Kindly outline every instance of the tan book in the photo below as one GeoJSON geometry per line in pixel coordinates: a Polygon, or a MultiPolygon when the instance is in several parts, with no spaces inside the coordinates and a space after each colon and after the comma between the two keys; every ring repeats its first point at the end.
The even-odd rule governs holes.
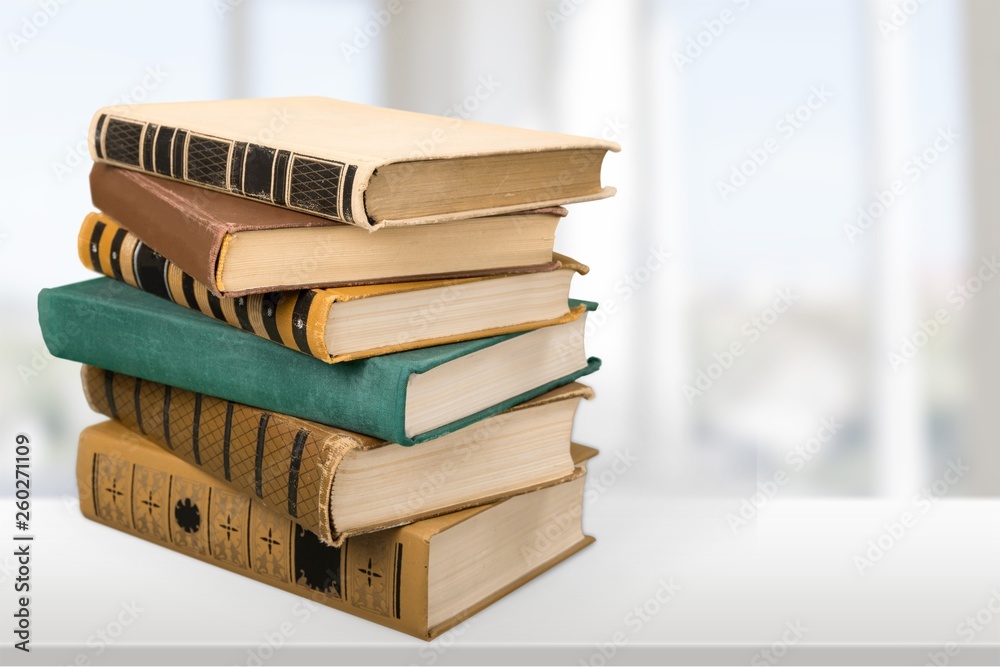
{"type": "Polygon", "coordinates": [[[502,499],[564,481],[576,475],[570,440],[574,416],[580,400],[593,396],[593,391],[578,382],[563,386],[505,412],[418,446],[405,447],[364,435],[85,365],[82,372],[84,393],[92,409],[114,419],[168,452],[197,466],[229,486],[257,498],[269,508],[301,523],[325,542],[338,545],[346,538],[502,499]]]}
{"type": "MultiPolygon", "coordinates": [[[[583,462],[597,451],[579,446],[574,451],[581,465],[579,475],[569,481],[494,504],[469,509],[402,527],[351,538],[340,547],[323,544],[310,530],[269,509],[257,499],[237,491],[110,420],[84,430],[80,437],[77,471],[81,510],[87,518],[225,569],[428,641],[441,634],[594,541],[582,531],[581,519],[584,489],[583,462]]],[[[225,598],[212,598],[224,610],[225,598]]]]}
{"type": "MultiPolygon", "coordinates": [[[[334,363],[563,324],[581,317],[588,309],[582,303],[569,304],[569,289],[574,273],[587,274],[588,267],[563,255],[550,255],[551,266],[544,269],[489,276],[372,284],[221,297],[104,213],[87,214],[78,236],[79,258],[85,267],[243,330],[330,363],[334,363]]],[[[373,236],[357,228],[340,226],[369,238],[373,236]]]]}
{"type": "Polygon", "coordinates": [[[601,186],[601,166],[606,152],[620,150],[614,142],[507,127],[369,106],[320,97],[303,97],[106,106],[94,115],[88,139],[93,159],[370,229],[479,217],[613,196],[615,189],[601,186]]]}

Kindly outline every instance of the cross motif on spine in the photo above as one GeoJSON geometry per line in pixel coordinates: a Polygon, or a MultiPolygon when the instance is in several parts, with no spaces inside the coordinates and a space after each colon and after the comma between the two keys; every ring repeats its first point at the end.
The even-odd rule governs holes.
{"type": "Polygon", "coordinates": [[[154,508],[158,508],[161,506],[153,501],[152,491],[149,491],[148,495],[148,499],[140,500],[141,503],[147,506],[150,517],[154,508]]]}
{"type": "Polygon", "coordinates": [[[117,478],[113,479],[111,487],[106,488],[104,489],[112,494],[112,498],[113,504],[117,504],[117,497],[125,495],[123,491],[117,489],[117,478]]]}
{"type": "MultiPolygon", "coordinates": [[[[231,540],[231,537],[234,532],[239,532],[239,529],[232,525],[231,515],[227,513],[227,521],[219,525],[222,529],[226,531],[227,538],[227,542],[231,540]]],[[[269,545],[269,554],[270,552],[270,543],[269,545]]],[[[270,530],[269,532],[269,538],[270,536],[270,530]]]]}
{"type": "Polygon", "coordinates": [[[358,571],[367,576],[367,585],[371,587],[373,577],[377,578],[381,578],[383,576],[381,574],[374,571],[372,567],[373,563],[371,558],[369,558],[367,568],[359,568],[358,571]]]}
{"type": "Polygon", "coordinates": [[[277,540],[273,538],[272,534],[272,530],[273,529],[269,528],[267,537],[260,537],[261,540],[267,543],[268,547],[268,555],[272,554],[272,549],[273,545],[280,545],[281,543],[277,540]]]}

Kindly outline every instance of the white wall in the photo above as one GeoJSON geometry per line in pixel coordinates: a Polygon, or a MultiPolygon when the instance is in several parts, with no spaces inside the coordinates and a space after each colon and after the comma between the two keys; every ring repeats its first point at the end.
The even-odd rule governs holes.
{"type": "MultiPolygon", "coordinates": [[[[1000,280],[991,282],[958,313],[947,295],[974,272],[981,256],[997,251],[995,97],[966,80],[997,80],[985,16],[967,27],[962,3],[929,2],[892,25],[893,3],[742,1],[436,2],[421,0],[390,2],[226,1],[151,3],[102,0],[62,3],[55,15],[41,19],[39,2],[4,2],[0,7],[4,45],[0,45],[4,220],[0,224],[0,266],[3,272],[3,429],[36,433],[45,443],[40,490],[69,493],[75,434],[94,419],[80,395],[75,365],[46,357],[35,321],[34,300],[39,288],[89,278],[76,259],[75,230],[89,208],[86,159],[76,155],[93,110],[110,102],[317,94],[435,113],[458,107],[476,120],[612,138],[624,149],[607,160],[603,179],[620,189],[615,200],[575,206],[558,233],[558,248],[593,266],[574,294],[614,304],[593,330],[588,344],[606,366],[592,381],[600,397],[580,413],[575,437],[608,453],[594,467],[609,466],[618,450],[638,455],[627,485],[634,490],[748,494],[779,470],[792,471],[789,491],[808,494],[900,493],[935,479],[950,458],[986,462],[996,434],[996,410],[983,389],[1000,371],[994,345],[1000,280]],[[941,307],[952,317],[898,374],[886,356],[941,307]],[[895,179],[905,180],[905,192],[871,228],[851,241],[844,229],[895,179]],[[701,396],[685,396],[685,388],[736,342],[745,350],[701,396]],[[801,470],[792,470],[787,454],[816,434],[824,419],[836,422],[836,433],[801,470]],[[939,129],[951,127],[958,138],[912,181],[904,162],[932,146],[939,129]],[[726,197],[718,188],[742,162],[768,145],[775,151],[726,197]],[[782,289],[794,295],[793,305],[755,338],[752,318],[764,317],[782,289]],[[797,127],[780,121],[825,90],[797,127]],[[666,266],[647,273],[651,249],[670,252],[666,266]],[[992,151],[976,141],[977,128],[992,128],[992,151]]],[[[996,479],[976,487],[996,493],[996,479]]]]}

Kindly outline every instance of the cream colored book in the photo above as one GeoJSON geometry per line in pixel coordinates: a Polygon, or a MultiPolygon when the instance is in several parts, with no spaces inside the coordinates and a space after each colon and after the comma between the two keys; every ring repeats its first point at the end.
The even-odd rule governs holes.
{"type": "Polygon", "coordinates": [[[302,97],[109,106],[97,111],[90,126],[89,143],[93,159],[370,229],[479,217],[610,197],[615,189],[601,186],[601,165],[607,152],[620,150],[614,142],[474,122],[363,105],[321,97],[302,97]]]}

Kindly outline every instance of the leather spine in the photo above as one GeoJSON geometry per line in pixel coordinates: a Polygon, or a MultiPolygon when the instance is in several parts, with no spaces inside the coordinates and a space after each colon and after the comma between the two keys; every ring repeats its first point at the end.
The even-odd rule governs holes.
{"type": "Polygon", "coordinates": [[[112,421],[87,428],[81,433],[77,464],[77,473],[81,511],[87,518],[247,577],[422,639],[428,639],[426,594],[429,545],[418,532],[403,528],[352,538],[339,547],[323,544],[311,530],[269,509],[257,499],[225,486],[198,468],[152,446],[148,441],[112,421]]]}

